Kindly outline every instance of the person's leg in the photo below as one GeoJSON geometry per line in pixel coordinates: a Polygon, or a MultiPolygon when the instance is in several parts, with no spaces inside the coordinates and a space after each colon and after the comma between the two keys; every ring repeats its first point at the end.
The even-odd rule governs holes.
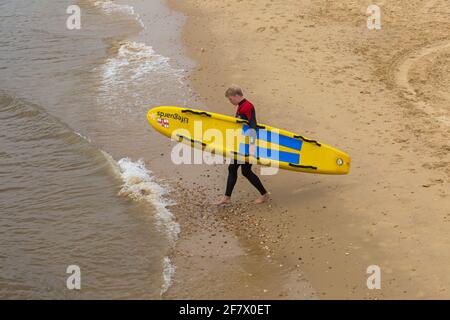
{"type": "Polygon", "coordinates": [[[218,202],[215,204],[220,205],[230,204],[231,202],[231,195],[233,191],[235,185],[237,181],[237,175],[239,164],[235,161],[229,165],[228,170],[228,174],[226,190],[224,197],[218,202]]]}
{"type": "Polygon", "coordinates": [[[246,163],[242,165],[242,173],[250,182],[260,193],[261,197],[256,200],[255,199],[255,203],[260,203],[264,202],[268,199],[269,195],[267,191],[264,187],[258,176],[251,170],[252,164],[246,163]]]}
{"type": "Polygon", "coordinates": [[[234,187],[237,181],[237,175],[238,169],[240,165],[235,162],[234,162],[229,165],[228,170],[227,186],[226,189],[225,196],[230,197],[231,197],[234,187]]]}

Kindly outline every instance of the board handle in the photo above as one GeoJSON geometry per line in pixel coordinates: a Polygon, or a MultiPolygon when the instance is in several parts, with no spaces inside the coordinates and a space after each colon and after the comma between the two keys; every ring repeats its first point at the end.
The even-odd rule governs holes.
{"type": "Polygon", "coordinates": [[[297,165],[298,164],[289,163],[289,166],[298,168],[307,169],[317,170],[317,167],[313,166],[297,165]]]}
{"type": "Polygon", "coordinates": [[[301,135],[294,135],[293,138],[297,139],[301,139],[302,141],[315,144],[320,147],[322,145],[316,140],[311,140],[306,138],[301,135]]]}
{"type": "MultiPolygon", "coordinates": [[[[236,123],[244,123],[248,125],[250,125],[248,121],[246,120],[240,119],[236,119],[236,123]]],[[[262,125],[257,125],[257,128],[260,129],[265,129],[266,127],[262,125]]]]}
{"type": "Polygon", "coordinates": [[[193,110],[187,109],[185,109],[180,112],[185,113],[190,113],[198,115],[204,115],[208,117],[211,117],[211,115],[206,112],[198,112],[193,110]]]}
{"type": "Polygon", "coordinates": [[[200,141],[195,140],[179,134],[177,134],[178,139],[179,137],[179,142],[181,142],[183,140],[187,140],[194,144],[196,144],[194,143],[200,144],[204,147],[206,147],[206,143],[204,143],[200,141]]]}

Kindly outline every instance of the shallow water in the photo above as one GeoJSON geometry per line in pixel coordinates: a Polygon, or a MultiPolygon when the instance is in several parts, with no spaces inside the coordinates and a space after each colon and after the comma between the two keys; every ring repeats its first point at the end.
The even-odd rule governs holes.
{"type": "MultiPolygon", "coordinates": [[[[173,268],[167,255],[180,230],[170,211],[169,191],[145,164],[156,156],[152,151],[164,142],[146,124],[145,113],[151,106],[168,103],[184,105],[191,95],[183,81],[185,61],[170,59],[159,53],[145,39],[150,39],[147,23],[162,14],[160,2],[135,1],[135,7],[123,2],[101,1],[79,1],[82,17],[80,30],[66,29],[67,9],[71,1],[39,1],[9,0],[0,2],[1,29],[0,73],[0,298],[159,298],[170,284],[173,268]],[[80,266],[82,291],[71,291],[66,288],[66,267],[74,264],[80,266]]],[[[164,17],[175,26],[180,23],[180,17],[164,17]]]]}

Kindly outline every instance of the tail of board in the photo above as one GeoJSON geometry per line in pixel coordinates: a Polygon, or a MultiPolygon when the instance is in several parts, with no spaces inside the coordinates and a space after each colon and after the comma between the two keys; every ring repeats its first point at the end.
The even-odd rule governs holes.
{"type": "Polygon", "coordinates": [[[172,139],[215,154],[219,154],[229,158],[242,159],[246,161],[253,161],[262,165],[275,166],[287,170],[319,174],[345,174],[349,172],[351,159],[348,154],[318,141],[287,131],[260,124],[256,130],[256,151],[254,155],[250,155],[249,138],[250,129],[247,121],[228,116],[201,110],[171,106],[159,106],[148,111],[147,118],[153,128],[162,134],[172,139]]]}

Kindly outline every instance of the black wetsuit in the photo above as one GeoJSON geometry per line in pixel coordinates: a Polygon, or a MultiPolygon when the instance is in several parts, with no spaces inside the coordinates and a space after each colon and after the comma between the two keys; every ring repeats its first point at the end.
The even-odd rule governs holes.
{"type": "MultiPolygon", "coordinates": [[[[228,170],[229,172],[227,182],[227,186],[225,195],[231,197],[234,187],[237,181],[237,173],[240,165],[242,173],[250,182],[260,193],[262,195],[266,194],[267,192],[257,175],[251,170],[252,164],[239,162],[238,160],[235,160],[229,165],[228,170]]],[[[248,121],[253,134],[250,134],[250,144],[254,144],[256,139],[255,135],[257,126],[255,110],[254,106],[248,100],[244,99],[239,103],[236,115],[237,118],[240,118],[248,121]]]]}

